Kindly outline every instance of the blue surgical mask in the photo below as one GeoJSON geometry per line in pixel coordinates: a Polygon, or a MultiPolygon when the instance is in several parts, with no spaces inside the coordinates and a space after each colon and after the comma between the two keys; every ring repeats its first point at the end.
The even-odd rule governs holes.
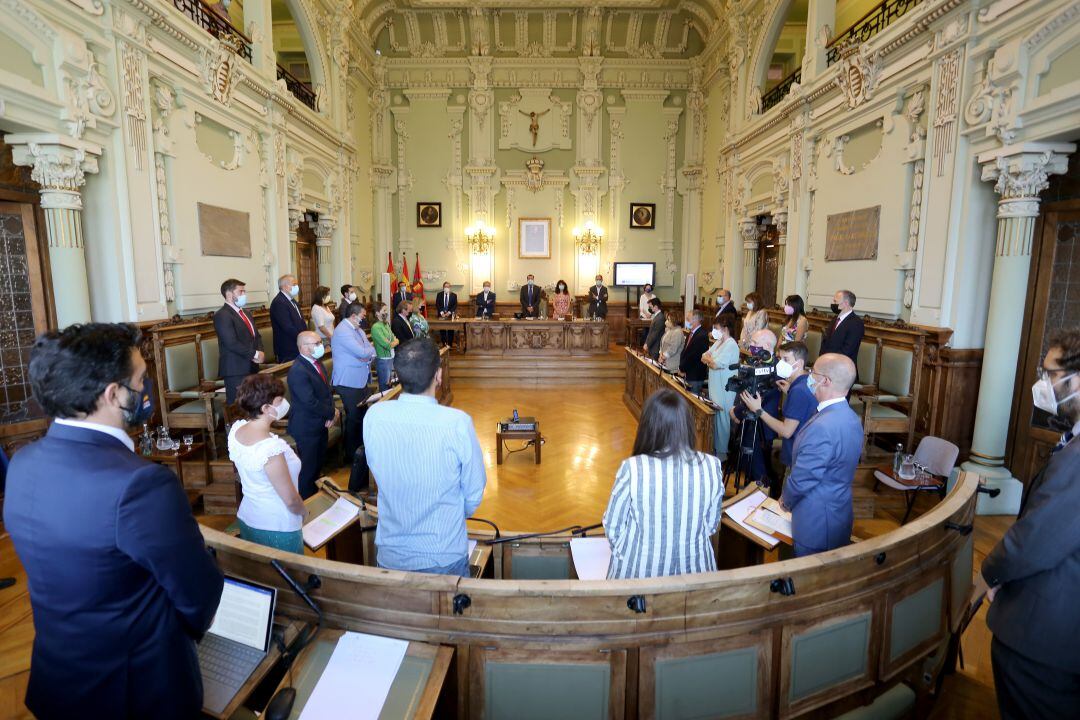
{"type": "Polygon", "coordinates": [[[241,307],[241,308],[245,306],[247,302],[247,298],[246,294],[243,294],[234,298],[234,303],[237,307],[241,307]]]}
{"type": "Polygon", "coordinates": [[[289,291],[291,296],[295,297],[299,294],[299,290],[300,290],[298,285],[292,285],[289,291]]]}
{"type": "Polygon", "coordinates": [[[817,382],[814,376],[811,374],[807,376],[806,387],[813,393],[817,385],[817,382]]]}
{"type": "Polygon", "coordinates": [[[324,356],[325,348],[323,344],[317,344],[312,349],[312,357],[317,360],[324,356]]]}

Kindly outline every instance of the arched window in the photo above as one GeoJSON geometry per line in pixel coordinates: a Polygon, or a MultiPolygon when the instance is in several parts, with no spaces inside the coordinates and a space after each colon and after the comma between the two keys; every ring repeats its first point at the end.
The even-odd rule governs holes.
{"type": "Polygon", "coordinates": [[[770,59],[765,71],[765,75],[762,87],[762,111],[766,110],[784,98],[793,82],[799,82],[802,62],[806,47],[806,29],[809,0],[792,0],[788,8],[784,21],[777,34],[770,59]]]}
{"type": "Polygon", "coordinates": [[[316,109],[316,98],[312,68],[303,35],[287,0],[271,0],[271,14],[273,26],[273,41],[278,69],[277,73],[278,79],[284,79],[291,93],[311,108],[316,109]]]}

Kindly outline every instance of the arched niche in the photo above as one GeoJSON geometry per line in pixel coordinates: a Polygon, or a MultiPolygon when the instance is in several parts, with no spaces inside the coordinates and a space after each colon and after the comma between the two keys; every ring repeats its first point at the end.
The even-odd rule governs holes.
{"type": "Polygon", "coordinates": [[[319,36],[313,29],[316,23],[315,18],[303,0],[271,0],[271,15],[274,26],[274,35],[275,55],[278,63],[300,80],[308,83],[313,91],[320,85],[329,89],[323,50],[320,45],[319,36]],[[289,27],[290,23],[296,29],[300,46],[299,52],[291,46],[286,50],[282,50],[283,45],[284,29],[289,27]],[[297,60],[301,54],[309,72],[303,73],[297,60]]]}
{"type": "Polygon", "coordinates": [[[765,93],[801,66],[805,50],[806,32],[806,25],[810,0],[779,0],[768,20],[756,53],[749,80],[750,88],[759,88],[761,92],[765,93]]]}

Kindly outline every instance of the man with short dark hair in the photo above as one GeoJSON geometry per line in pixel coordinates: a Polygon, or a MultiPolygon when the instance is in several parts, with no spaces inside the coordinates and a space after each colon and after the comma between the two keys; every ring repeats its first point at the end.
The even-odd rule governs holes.
{"type": "Polygon", "coordinates": [[[1050,416],[1052,422],[1064,431],[1046,463],[1025,488],[1017,520],[983,561],[981,572],[989,588],[991,604],[985,621],[993,634],[991,653],[995,688],[1002,719],[1075,717],[1080,705],[1080,619],[1076,597],[1080,596],[1080,528],[1075,517],[1080,506],[1080,405],[1080,327],[1052,334],[1032,391],[1035,406],[1050,416]]]}
{"type": "Polygon", "coordinates": [[[650,358],[654,360],[658,360],[660,348],[661,340],[665,330],[665,318],[663,310],[662,301],[657,297],[653,297],[649,302],[649,306],[652,316],[649,329],[644,343],[643,348],[650,358]]]}
{"type": "Polygon", "coordinates": [[[522,317],[532,317],[534,318],[539,316],[539,304],[541,297],[541,293],[540,288],[536,286],[535,279],[533,274],[528,274],[525,285],[521,287],[519,294],[519,299],[522,317]]]}
{"type": "Polygon", "coordinates": [[[357,301],[358,297],[355,286],[345,284],[340,287],[341,298],[338,303],[336,314],[336,322],[340,323],[345,317],[345,312],[349,305],[357,301]]]}
{"type": "MultiPolygon", "coordinates": [[[[300,288],[295,276],[288,274],[281,276],[278,280],[279,291],[270,304],[270,315],[273,334],[273,342],[276,361],[282,363],[293,360],[298,356],[296,340],[299,333],[307,329],[308,325],[297,302],[300,288]]],[[[322,298],[315,298],[316,302],[322,302],[322,298]]]]}
{"type": "MultiPolygon", "coordinates": [[[[436,307],[438,319],[452,319],[456,313],[458,305],[458,299],[456,294],[451,291],[449,281],[443,283],[442,291],[436,296],[436,307]]],[[[451,330],[441,330],[440,337],[442,343],[447,346],[452,346],[455,338],[455,331],[451,330]]]]}
{"type": "MultiPolygon", "coordinates": [[[[347,468],[352,465],[361,440],[362,418],[367,406],[363,404],[369,395],[370,366],[376,355],[376,350],[360,327],[367,310],[359,303],[354,303],[345,308],[345,316],[335,328],[332,338],[333,355],[332,384],[342,401],[344,416],[342,431],[342,453],[347,468]]],[[[350,486],[350,490],[360,490],[350,486]]]]}
{"type": "Polygon", "coordinates": [[[297,336],[296,344],[299,353],[287,375],[292,410],[288,416],[288,433],[296,442],[297,454],[302,462],[298,482],[298,489],[301,496],[305,500],[318,492],[315,482],[320,475],[325,459],[328,443],[328,431],[338,420],[339,412],[334,405],[330,378],[320,360],[326,350],[320,337],[312,331],[303,331],[297,336]]]}
{"type": "Polygon", "coordinates": [[[54,421],[44,437],[22,448],[11,460],[4,504],[4,523],[28,577],[35,633],[25,705],[38,718],[98,717],[187,719],[200,715],[202,688],[195,643],[210,626],[221,595],[224,580],[204,543],[179,479],[171,470],[137,455],[127,429],[149,422],[154,412],[153,394],[135,327],[121,324],[85,324],[47,333],[36,339],[28,369],[34,397],[54,421]]]}
{"type": "Polygon", "coordinates": [[[466,520],[482,502],[486,479],[483,457],[471,417],[460,410],[439,405],[435,393],[442,380],[439,349],[427,338],[407,341],[398,347],[394,365],[404,390],[394,402],[378,403],[369,410],[364,420],[364,444],[368,463],[379,489],[379,521],[376,534],[377,564],[383,568],[463,576],[468,576],[466,520]]]}
{"type": "Polygon", "coordinates": [[[395,308],[395,313],[391,321],[391,331],[401,344],[416,337],[409,318],[411,310],[411,301],[407,300],[398,302],[395,308]]]}
{"type": "Polygon", "coordinates": [[[847,356],[856,365],[856,382],[858,381],[857,370],[859,349],[865,332],[863,319],[852,311],[856,302],[856,295],[849,290],[838,290],[834,295],[833,302],[830,307],[836,318],[823,330],[820,350],[820,354],[835,353],[847,356]]]}
{"type": "Polygon", "coordinates": [[[680,370],[684,375],[691,392],[700,395],[708,375],[708,367],[702,362],[702,355],[708,350],[710,342],[708,335],[702,325],[703,316],[700,310],[691,310],[687,327],[689,334],[686,344],[680,359],[680,370]]]}
{"type": "Polygon", "coordinates": [[[603,283],[603,276],[598,274],[595,278],[595,285],[589,288],[588,295],[589,299],[588,312],[589,317],[600,319],[606,318],[608,307],[609,291],[603,283]]]}
{"type": "Polygon", "coordinates": [[[224,382],[227,405],[234,402],[237,389],[244,378],[258,370],[257,365],[265,360],[262,337],[257,331],[253,317],[244,308],[247,301],[245,283],[236,279],[228,279],[222,283],[220,291],[226,303],[213,315],[219,350],[218,373],[224,382]]]}
{"type": "MultiPolygon", "coordinates": [[[[767,485],[772,497],[779,497],[780,479],[772,463],[772,446],[776,435],[775,428],[767,423],[758,423],[752,434],[749,426],[739,428],[740,451],[744,457],[749,455],[750,462],[747,468],[744,463],[741,469],[750,479],[763,487],[767,485]]],[[[752,396],[744,392],[736,398],[730,413],[734,425],[740,425],[749,418],[751,414],[760,411],[773,417],[778,416],[782,392],[774,387],[752,396]]],[[[759,363],[776,366],[779,362],[775,354],[777,336],[769,329],[759,329],[750,336],[749,353],[759,363]]]]}
{"type": "Polygon", "coordinates": [[[489,280],[484,280],[482,291],[477,293],[475,297],[475,303],[476,307],[475,314],[476,317],[485,317],[490,318],[495,314],[496,306],[496,295],[491,289],[491,284],[489,280]]]}

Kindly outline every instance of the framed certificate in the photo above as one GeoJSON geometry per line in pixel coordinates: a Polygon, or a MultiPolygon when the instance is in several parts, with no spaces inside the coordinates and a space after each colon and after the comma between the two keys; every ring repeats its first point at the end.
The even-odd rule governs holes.
{"type": "Polygon", "coordinates": [[[518,247],[518,257],[524,259],[551,258],[551,218],[519,218],[518,247]]]}

